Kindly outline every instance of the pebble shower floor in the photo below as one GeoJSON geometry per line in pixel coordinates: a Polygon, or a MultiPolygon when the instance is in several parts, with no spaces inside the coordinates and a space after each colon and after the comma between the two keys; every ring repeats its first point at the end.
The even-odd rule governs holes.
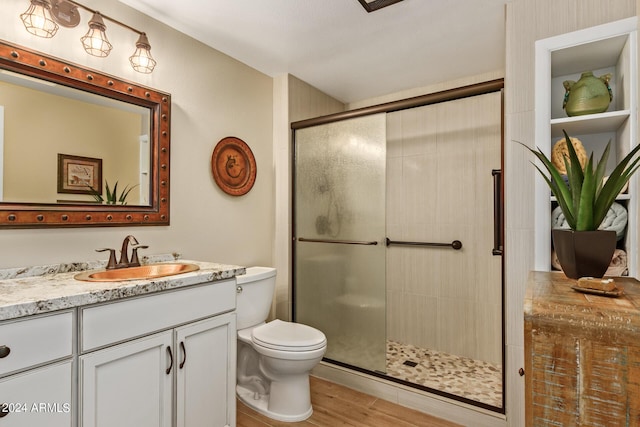
{"type": "Polygon", "coordinates": [[[417,347],[392,341],[387,341],[386,367],[388,376],[445,392],[496,407],[502,407],[502,368],[492,364],[446,353],[417,347]]]}

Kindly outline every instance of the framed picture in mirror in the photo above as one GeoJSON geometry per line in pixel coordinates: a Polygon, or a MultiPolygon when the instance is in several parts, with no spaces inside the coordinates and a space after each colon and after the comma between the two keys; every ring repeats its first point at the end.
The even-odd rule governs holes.
{"type": "Polygon", "coordinates": [[[102,159],[77,156],[58,153],[58,166],[57,189],[58,193],[81,194],[93,194],[95,193],[102,194],[102,159]]]}

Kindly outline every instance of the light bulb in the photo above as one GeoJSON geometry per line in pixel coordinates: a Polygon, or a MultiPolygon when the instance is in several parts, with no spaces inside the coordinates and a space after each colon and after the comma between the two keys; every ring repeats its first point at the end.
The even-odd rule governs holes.
{"type": "Polygon", "coordinates": [[[26,12],[20,15],[20,17],[27,31],[39,37],[50,38],[55,35],[59,27],[57,23],[52,19],[49,2],[45,0],[31,0],[31,4],[26,12]]]}
{"type": "Polygon", "coordinates": [[[99,12],[95,12],[89,23],[89,29],[86,35],[81,38],[83,46],[86,52],[94,56],[100,57],[104,57],[108,56],[113,47],[106,37],[106,27],[102,18],[99,12]]]}
{"type": "Polygon", "coordinates": [[[141,33],[136,45],[136,49],[133,55],[129,59],[131,64],[135,71],[148,74],[152,72],[157,63],[151,55],[150,50],[151,48],[147,37],[145,33],[141,33]]]}

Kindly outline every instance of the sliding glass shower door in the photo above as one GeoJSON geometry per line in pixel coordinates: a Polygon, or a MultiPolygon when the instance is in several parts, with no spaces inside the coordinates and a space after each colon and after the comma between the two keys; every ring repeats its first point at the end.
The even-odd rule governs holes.
{"type": "Polygon", "coordinates": [[[327,359],[375,371],[385,372],[386,353],[385,220],[386,119],[383,113],[296,130],[295,136],[294,265],[294,321],[310,325],[324,332],[328,340],[327,359]]]}
{"type": "Polygon", "coordinates": [[[501,183],[498,179],[502,161],[502,92],[482,84],[474,87],[472,96],[468,87],[424,99],[424,103],[397,103],[385,111],[378,105],[370,116],[368,111],[295,123],[293,230],[294,244],[293,320],[320,328],[328,337],[327,359],[344,366],[382,373],[387,380],[499,412],[504,413],[504,359],[502,255],[501,183]]]}

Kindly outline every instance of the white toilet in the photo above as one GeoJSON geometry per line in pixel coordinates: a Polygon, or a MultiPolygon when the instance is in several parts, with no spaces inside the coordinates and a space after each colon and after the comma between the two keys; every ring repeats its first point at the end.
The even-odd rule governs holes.
{"type": "Polygon", "coordinates": [[[309,384],[309,372],[323,357],[327,344],[325,335],[320,331],[306,325],[276,320],[265,323],[269,313],[275,288],[276,269],[268,267],[251,267],[246,269],[246,274],[236,277],[237,287],[237,308],[238,350],[236,391],[238,398],[248,406],[260,413],[275,420],[290,422],[306,420],[312,413],[309,384]]]}

